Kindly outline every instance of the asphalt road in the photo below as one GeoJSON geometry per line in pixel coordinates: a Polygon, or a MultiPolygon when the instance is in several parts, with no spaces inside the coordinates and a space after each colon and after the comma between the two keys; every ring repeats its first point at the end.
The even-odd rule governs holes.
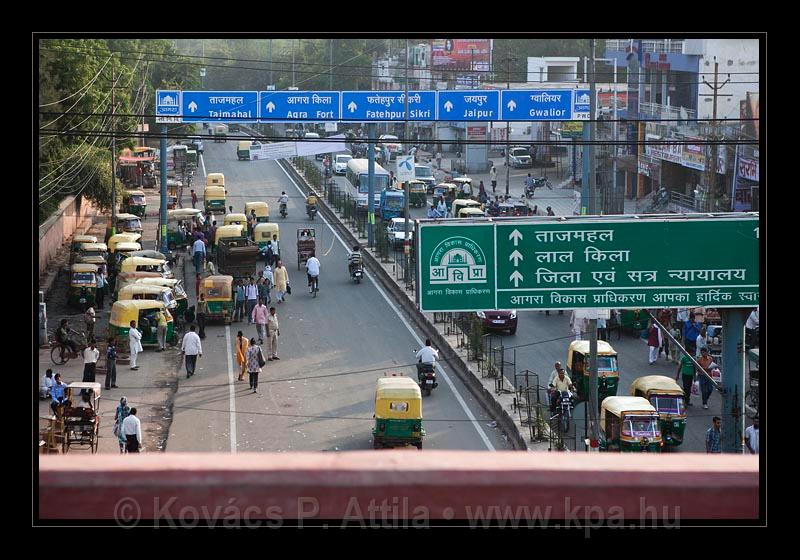
{"type": "MultiPolygon", "coordinates": [[[[263,200],[270,204],[272,220],[280,224],[282,258],[287,266],[293,293],[285,304],[277,305],[281,331],[278,351],[281,361],[267,363],[261,375],[258,394],[250,393],[247,381],[238,382],[233,343],[238,329],[249,337],[256,336],[255,326],[243,323],[207,326],[203,357],[198,362],[197,374],[189,381],[181,374],[174,402],[174,417],[167,445],[167,451],[326,451],[370,449],[375,380],[388,371],[400,371],[415,377],[413,350],[420,348],[420,333],[405,323],[385,294],[369,279],[357,286],[349,279],[346,266],[347,250],[320,218],[306,222],[303,197],[275,161],[241,162],[236,159],[236,143],[206,143],[197,184],[209,172],[225,173],[229,205],[241,212],[246,201],[263,200]],[[314,227],[317,233],[317,254],[321,262],[320,292],[315,300],[307,291],[304,271],[298,271],[295,246],[297,228],[314,227]],[[291,196],[286,220],[277,215],[277,199],[283,189],[291,196]]],[[[423,406],[426,449],[506,450],[511,448],[497,429],[486,426],[493,421],[446,365],[439,386],[430,397],[425,397],[423,406]]],[[[187,277],[187,288],[194,303],[194,281],[187,277]]]]}

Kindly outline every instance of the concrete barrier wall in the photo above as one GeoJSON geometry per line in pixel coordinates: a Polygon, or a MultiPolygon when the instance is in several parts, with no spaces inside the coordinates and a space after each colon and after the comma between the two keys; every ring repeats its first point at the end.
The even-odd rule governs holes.
{"type": "Polygon", "coordinates": [[[63,244],[76,233],[80,234],[86,231],[91,225],[91,218],[99,213],[97,208],[86,198],[70,196],[63,201],[56,212],[45,222],[39,228],[39,271],[41,275],[63,244]]]}

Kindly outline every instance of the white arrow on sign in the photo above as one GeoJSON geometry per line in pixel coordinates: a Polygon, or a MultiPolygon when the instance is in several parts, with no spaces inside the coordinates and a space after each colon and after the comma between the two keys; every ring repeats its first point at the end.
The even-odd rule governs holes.
{"type": "Polygon", "coordinates": [[[513,239],[514,243],[514,246],[517,247],[518,245],[519,240],[523,239],[523,235],[516,229],[509,235],[509,240],[513,239]]]}
{"type": "Polygon", "coordinates": [[[193,100],[188,106],[189,109],[192,113],[195,112],[198,106],[197,105],[193,100]]]}
{"type": "Polygon", "coordinates": [[[351,101],[349,105],[348,103],[348,108],[351,113],[355,111],[357,107],[357,106],[354,101],[351,101]]]}
{"type": "Polygon", "coordinates": [[[518,287],[519,282],[524,280],[523,276],[520,272],[515,270],[511,275],[509,280],[514,282],[514,288],[518,287]]]}
{"type": "Polygon", "coordinates": [[[266,106],[267,110],[271,113],[275,109],[275,105],[270,101],[266,106]]]}
{"type": "Polygon", "coordinates": [[[453,106],[453,104],[448,100],[444,105],[445,110],[448,112],[449,112],[452,110],[453,106]]]}
{"type": "Polygon", "coordinates": [[[516,104],[513,99],[508,102],[507,106],[510,111],[514,111],[516,107],[516,104]]]}
{"type": "Polygon", "coordinates": [[[518,266],[519,260],[524,260],[523,256],[518,250],[514,250],[514,252],[510,255],[509,260],[514,260],[514,267],[518,266]]]}

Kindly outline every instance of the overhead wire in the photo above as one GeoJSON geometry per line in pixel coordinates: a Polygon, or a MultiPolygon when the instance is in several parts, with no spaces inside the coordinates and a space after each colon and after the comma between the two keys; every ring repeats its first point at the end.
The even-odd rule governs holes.
{"type": "Polygon", "coordinates": [[[108,57],[103,65],[98,71],[93,78],[89,79],[91,80],[74,93],[60,100],[49,103],[39,105],[39,108],[46,107],[62,103],[68,100],[76,95],[85,89],[90,87],[94,82],[105,67],[112,58],[113,54],[108,57]]]}

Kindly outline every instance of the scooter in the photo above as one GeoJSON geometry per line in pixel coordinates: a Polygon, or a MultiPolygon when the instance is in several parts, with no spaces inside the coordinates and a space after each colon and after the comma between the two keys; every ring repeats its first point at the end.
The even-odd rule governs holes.
{"type": "Polygon", "coordinates": [[[540,177],[533,179],[533,185],[526,185],[525,190],[525,196],[530,199],[534,197],[535,191],[537,188],[546,187],[552,191],[552,186],[546,177],[540,177]]]}
{"type": "Polygon", "coordinates": [[[307,214],[309,218],[309,219],[313,221],[318,211],[317,206],[315,205],[307,205],[307,214]]]}
{"type": "Polygon", "coordinates": [[[431,363],[425,363],[419,362],[417,365],[418,381],[421,389],[426,396],[430,396],[432,389],[437,387],[438,383],[436,380],[436,376],[435,365],[431,363]]]}
{"type": "Polygon", "coordinates": [[[280,206],[280,214],[282,218],[286,218],[287,214],[287,207],[286,203],[281,203],[280,206]]]}
{"type": "Polygon", "coordinates": [[[356,284],[360,283],[364,275],[363,266],[361,262],[353,262],[350,267],[351,278],[355,281],[356,284]]]}

